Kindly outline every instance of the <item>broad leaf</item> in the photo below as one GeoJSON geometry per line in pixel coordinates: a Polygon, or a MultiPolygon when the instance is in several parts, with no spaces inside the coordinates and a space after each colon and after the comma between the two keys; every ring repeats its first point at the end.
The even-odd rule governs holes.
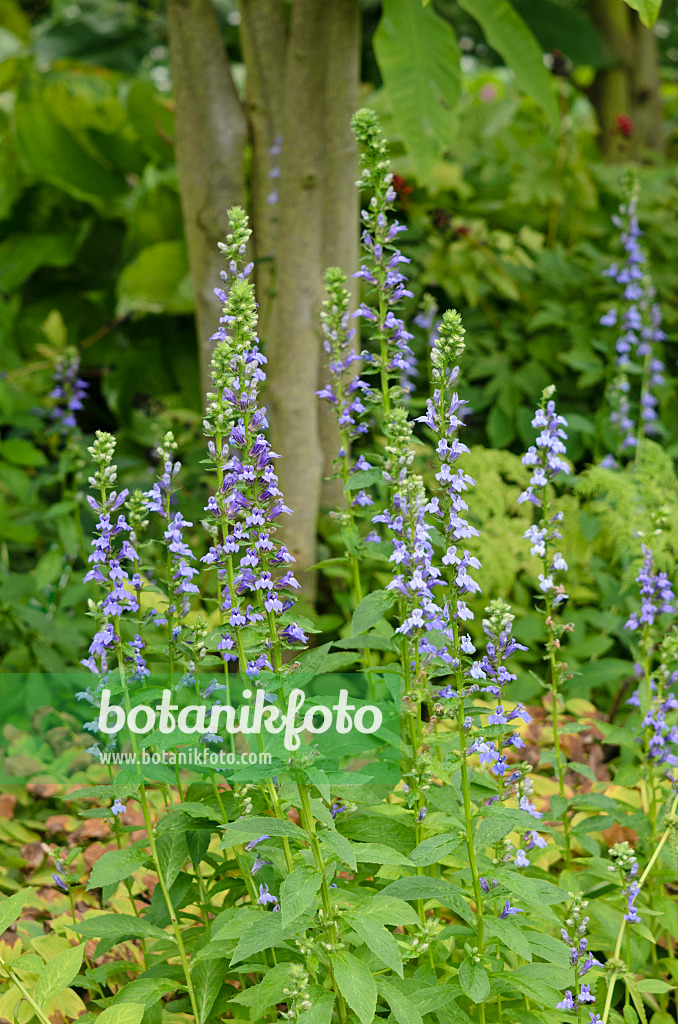
{"type": "Polygon", "coordinates": [[[514,74],[518,85],[542,108],[552,126],[558,126],[559,116],[552,76],[543,63],[542,50],[533,34],[512,5],[506,0],[459,0],[459,4],[481,27],[488,43],[501,57],[514,74]]]}
{"type": "Polygon", "coordinates": [[[339,990],[348,1004],[354,1011],[362,1024],[372,1024],[375,1015],[377,994],[375,981],[367,966],[350,953],[344,950],[331,954],[330,958],[339,990]]]}
{"type": "Polygon", "coordinates": [[[258,917],[243,934],[233,954],[231,961],[232,965],[244,960],[253,954],[261,952],[266,949],[279,943],[282,939],[283,929],[281,912],[261,912],[258,917]]]}
{"type": "Polygon", "coordinates": [[[398,1024],[422,1024],[422,1015],[411,1000],[392,984],[381,977],[378,981],[378,989],[388,1004],[394,1017],[398,1024]]]}
{"type": "Polygon", "coordinates": [[[282,923],[285,928],[313,904],[315,908],[315,897],[320,887],[322,879],[320,872],[306,864],[302,864],[294,869],[285,879],[282,885],[280,893],[280,902],[282,914],[282,923]]]}
{"type": "Polygon", "coordinates": [[[141,1024],[146,1008],[143,1004],[124,1003],[105,1008],[102,1013],[97,1016],[97,1024],[141,1024]]]}
{"type": "Polygon", "coordinates": [[[72,983],[79,973],[84,954],[85,944],[83,943],[78,946],[65,950],[54,957],[45,964],[37,983],[35,991],[36,1001],[43,1007],[72,983]]]}
{"type": "Polygon", "coordinates": [[[662,5],[662,0],[625,0],[628,6],[637,11],[641,21],[650,30],[656,21],[662,5]]]}
{"type": "Polygon", "coordinates": [[[352,618],[352,635],[354,636],[362,634],[375,625],[394,604],[397,596],[393,591],[375,590],[366,596],[354,610],[352,618]]]}
{"type": "Polygon", "coordinates": [[[30,891],[29,889],[24,889],[3,900],[0,906],[0,934],[7,930],[19,917],[30,891]]]}
{"type": "Polygon", "coordinates": [[[143,850],[123,849],[110,851],[97,860],[92,869],[87,887],[88,890],[117,883],[129,877],[137,870],[145,864],[149,857],[143,850]]]}
{"type": "Polygon", "coordinates": [[[424,7],[411,0],[385,0],[380,24],[374,38],[374,48],[389,99],[395,125],[402,138],[420,181],[424,181],[443,149],[451,144],[456,130],[455,110],[460,92],[460,52],[452,26],[437,14],[432,6],[424,7]]]}
{"type": "Polygon", "coordinates": [[[464,959],[459,966],[459,981],[464,992],[474,1003],[481,1003],[488,997],[490,990],[490,985],[488,976],[482,965],[471,959],[464,959]]]}
{"type": "Polygon", "coordinates": [[[326,827],[319,835],[322,840],[337,857],[353,871],[357,870],[357,855],[360,849],[359,844],[354,848],[350,841],[344,836],[334,830],[326,827]]]}
{"type": "Polygon", "coordinates": [[[356,932],[374,954],[401,977],[403,977],[403,966],[397,942],[393,935],[379,922],[363,917],[359,914],[347,914],[346,918],[356,932]]]}

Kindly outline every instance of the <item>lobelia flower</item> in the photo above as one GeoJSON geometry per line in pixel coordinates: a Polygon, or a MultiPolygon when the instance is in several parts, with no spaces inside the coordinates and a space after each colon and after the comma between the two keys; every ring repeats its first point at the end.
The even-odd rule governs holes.
{"type": "Polygon", "coordinates": [[[362,303],[354,315],[364,318],[370,328],[377,352],[373,363],[379,371],[384,415],[391,409],[391,400],[398,400],[412,390],[411,380],[417,368],[410,342],[413,337],[397,314],[402,298],[414,297],[399,266],[410,261],[393,245],[397,235],[407,229],[396,221],[388,222],[396,197],[388,156],[388,149],[376,113],[364,107],[353,116],[352,127],[362,151],[360,185],[370,196],[367,208],[362,211],[363,230],[361,239],[363,264],[354,277],[362,278],[368,287],[369,302],[362,303]],[[399,385],[391,385],[394,378],[398,379],[399,385]]]}
{"type": "Polygon", "coordinates": [[[116,798],[113,803],[111,810],[112,815],[116,816],[125,813],[127,809],[125,804],[118,798],[116,798]]]}
{"type": "Polygon", "coordinates": [[[240,657],[241,668],[255,680],[263,669],[282,669],[281,651],[307,642],[306,634],[288,615],[295,602],[293,591],[300,586],[289,567],[295,560],[286,546],[275,537],[278,517],[290,513],[279,487],[273,461],[278,458],[264,432],[268,425],[265,407],[259,406],[259,390],[266,377],[263,367],[266,362],[256,334],[257,310],[252,283],[248,280],[253,264],[242,266],[250,233],[246,214],[238,206],[229,211],[230,234],[220,248],[228,261],[228,271],[221,273],[227,288],[214,290],[224,304],[221,325],[211,340],[216,341],[210,372],[215,390],[209,396],[204,430],[208,438],[208,453],[217,475],[217,493],[208,500],[206,525],[214,541],[203,562],[217,570],[221,618],[219,651],[225,659],[240,657]],[[260,622],[267,624],[266,655],[258,649],[254,658],[248,658],[243,645],[243,627],[260,622]]]}
{"type": "Polygon", "coordinates": [[[78,376],[80,365],[80,358],[76,351],[68,349],[56,362],[52,380],[53,386],[48,396],[52,403],[49,415],[52,422],[63,436],[73,431],[77,427],[76,412],[81,411],[89,387],[88,383],[78,376]]]}
{"type": "Polygon", "coordinates": [[[653,626],[659,614],[675,612],[674,602],[675,597],[672,585],[666,573],[654,571],[652,552],[648,546],[642,545],[643,563],[635,580],[640,586],[641,603],[640,612],[633,612],[625,624],[624,628],[632,631],[638,630],[641,626],[653,626]]]}
{"type": "Polygon", "coordinates": [[[138,559],[137,554],[125,535],[132,532],[123,512],[118,514],[114,525],[111,520],[124,503],[128,493],[126,489],[120,492],[109,489],[116,483],[117,467],[112,463],[116,440],[109,434],[97,430],[94,443],[88,450],[97,465],[97,470],[88,482],[99,491],[99,498],[88,496],[89,505],[99,515],[88,561],[92,567],[85,575],[84,582],[95,581],[105,587],[105,595],[96,607],[104,621],[95,634],[89,648],[89,658],[80,661],[95,674],[104,675],[108,669],[107,655],[120,643],[118,629],[110,619],[119,621],[125,613],[139,611],[139,601],[129,581],[129,574],[122,563],[138,559]]]}
{"type": "Polygon", "coordinates": [[[522,909],[511,906],[510,901],[506,900],[503,908],[499,916],[502,920],[514,915],[525,912],[522,909]]]}
{"type": "Polygon", "coordinates": [[[270,893],[268,887],[265,883],[259,884],[259,896],[256,902],[264,906],[268,904],[273,904],[273,910],[276,911],[280,909],[277,897],[270,893]]]}
{"type": "MultiPolygon", "coordinates": [[[[649,273],[647,255],[640,241],[642,234],[638,220],[638,184],[636,180],[627,186],[628,197],[612,220],[619,230],[625,257],[623,264],[614,263],[602,274],[615,280],[623,288],[619,302],[600,318],[601,325],[616,329],[615,361],[619,371],[608,386],[608,399],[611,409],[610,418],[617,440],[618,455],[633,448],[638,444],[636,423],[631,414],[629,373],[636,375],[640,369],[640,386],[637,403],[642,433],[649,436],[658,432],[658,400],[653,389],[664,383],[664,364],[655,351],[655,346],[667,337],[661,326],[662,320],[661,308],[655,301],[655,290],[649,273]]],[[[607,455],[601,464],[614,469],[618,463],[614,455],[607,455]]]]}

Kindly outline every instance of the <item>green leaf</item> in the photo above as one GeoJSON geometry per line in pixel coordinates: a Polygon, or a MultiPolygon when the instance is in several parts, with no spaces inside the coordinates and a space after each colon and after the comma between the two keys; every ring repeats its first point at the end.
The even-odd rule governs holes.
{"type": "Polygon", "coordinates": [[[293,921],[308,909],[311,903],[315,904],[315,897],[320,887],[322,879],[320,872],[306,864],[302,864],[294,869],[285,879],[281,887],[280,900],[283,927],[286,928],[293,921]]]}
{"type": "Polygon", "coordinates": [[[349,914],[345,915],[354,930],[378,958],[401,977],[403,977],[403,971],[402,962],[397,942],[393,935],[379,922],[366,918],[359,914],[349,914]]]}
{"type": "Polygon", "coordinates": [[[15,124],[18,154],[24,169],[32,176],[55,186],[77,199],[88,202],[102,210],[115,198],[126,192],[128,188],[123,175],[114,173],[93,155],[93,148],[85,149],[67,129],[56,120],[50,107],[42,102],[42,97],[37,90],[33,90],[29,98],[21,98],[15,105],[15,124]]]}
{"type": "Polygon", "coordinates": [[[222,847],[251,841],[265,835],[272,837],[286,837],[303,841],[309,840],[306,833],[298,826],[287,820],[283,820],[272,817],[256,817],[245,816],[221,828],[221,832],[223,836],[222,847]]]}
{"type": "Polygon", "coordinates": [[[97,1024],[141,1024],[146,1008],[143,1004],[125,1003],[111,1006],[103,1010],[103,1012],[96,1017],[97,1024]]]}
{"type": "Polygon", "coordinates": [[[262,912],[258,917],[248,928],[241,937],[231,959],[231,965],[244,960],[251,955],[262,951],[282,941],[283,929],[281,913],[273,912],[262,912]]]}
{"type": "Polygon", "coordinates": [[[662,5],[662,0],[625,0],[628,6],[637,11],[642,22],[646,28],[651,29],[656,21],[662,5]]]}
{"type": "Polygon", "coordinates": [[[535,821],[526,811],[498,806],[492,806],[490,812],[481,821],[476,831],[474,842],[475,850],[481,850],[488,846],[491,846],[513,831],[523,832],[534,827],[535,821]]]}
{"type": "Polygon", "coordinates": [[[574,762],[568,762],[566,767],[568,770],[572,770],[594,782],[594,783],[598,781],[593,771],[589,766],[582,763],[574,762]]]}
{"type": "Polygon", "coordinates": [[[83,959],[85,944],[83,943],[78,946],[65,950],[46,962],[36,985],[35,994],[36,1001],[44,1008],[53,998],[69,986],[78,975],[83,959]]]}
{"type": "Polygon", "coordinates": [[[540,878],[520,874],[504,869],[498,869],[495,874],[499,881],[518,897],[529,902],[550,905],[565,902],[568,898],[568,893],[554,884],[540,878]]]}
{"type": "Polygon", "coordinates": [[[256,1007],[257,1016],[261,1015],[267,1008],[285,1000],[285,989],[290,987],[289,963],[285,962],[276,965],[268,970],[262,977],[261,982],[233,997],[231,1001],[243,1005],[256,1007]]]}
{"type": "Polygon", "coordinates": [[[202,963],[191,969],[191,976],[193,981],[196,1000],[199,1014],[200,1024],[206,1024],[223,983],[225,975],[226,961],[210,960],[202,963]]]}
{"type": "Polygon", "coordinates": [[[647,993],[665,993],[674,989],[676,987],[660,979],[654,979],[650,978],[641,980],[636,983],[639,991],[647,993]]]}
{"type": "Polygon", "coordinates": [[[376,985],[373,977],[367,966],[346,950],[331,954],[330,958],[339,990],[348,1004],[354,1011],[362,1024],[372,1024],[375,1015],[377,995],[376,985]]]}
{"type": "Polygon", "coordinates": [[[146,312],[179,314],[192,312],[194,303],[190,273],[185,245],[182,240],[160,241],[146,247],[129,263],[120,272],[117,283],[117,315],[124,316],[131,312],[146,312]]]}
{"type": "Polygon", "coordinates": [[[419,1011],[412,1001],[393,985],[384,979],[378,978],[378,987],[380,992],[388,1004],[394,1017],[398,1024],[422,1024],[422,1017],[419,1011]]]}
{"type": "Polygon", "coordinates": [[[137,938],[157,938],[168,941],[173,941],[172,937],[153,924],[141,918],[131,915],[115,913],[99,915],[95,917],[87,918],[73,926],[75,930],[86,939],[97,938],[115,943],[137,938]]]}
{"type": "Polygon", "coordinates": [[[384,865],[401,866],[411,866],[412,862],[409,857],[390,847],[377,843],[360,843],[355,845],[354,849],[357,862],[362,863],[374,863],[384,865]]]}
{"type": "Polygon", "coordinates": [[[480,964],[471,959],[464,959],[459,966],[459,981],[463,991],[474,1003],[481,1003],[486,999],[490,991],[490,985],[488,976],[486,972],[480,964]]]}
{"type": "Polygon", "coordinates": [[[309,989],[309,999],[312,1004],[311,1008],[302,1012],[297,1019],[297,1024],[331,1024],[332,1014],[335,998],[334,993],[325,991],[319,986],[311,986],[309,989]]]}
{"type": "Polygon", "coordinates": [[[337,857],[353,871],[357,871],[357,853],[359,846],[355,851],[352,844],[347,838],[331,828],[325,828],[320,834],[321,839],[337,857]]]}
{"type": "Polygon", "coordinates": [[[7,930],[19,917],[31,889],[24,889],[3,900],[0,906],[0,934],[7,930]]]}
{"type": "MultiPolygon", "coordinates": [[[[35,467],[43,466],[47,464],[47,459],[44,453],[27,440],[18,438],[13,438],[0,443],[0,456],[7,461],[16,465],[35,467]]],[[[3,287],[0,283],[0,291],[3,287]]]]}
{"type": "Polygon", "coordinates": [[[374,39],[374,48],[389,99],[395,125],[413,162],[418,179],[423,182],[444,148],[451,144],[456,128],[455,110],[461,89],[460,52],[452,26],[438,15],[432,6],[424,8],[411,0],[384,0],[382,17],[374,39]]]}
{"type": "Polygon", "coordinates": [[[352,913],[367,917],[372,918],[384,924],[389,924],[397,926],[406,925],[416,925],[419,919],[415,910],[405,901],[391,897],[385,897],[380,893],[374,896],[370,896],[352,908],[352,913]]]}
{"type": "Polygon", "coordinates": [[[15,234],[7,236],[0,244],[0,291],[7,293],[17,290],[37,269],[44,266],[57,267],[65,267],[73,262],[89,228],[89,222],[85,222],[82,230],[70,233],[38,234],[15,234]]]}
{"type": "Polygon", "coordinates": [[[445,906],[452,906],[445,901],[463,896],[463,890],[442,879],[432,878],[424,876],[413,876],[398,879],[381,890],[381,896],[393,896],[405,900],[428,899],[436,899],[445,906]]]}
{"type": "Polygon", "coordinates": [[[501,940],[506,947],[528,961],[532,961],[532,955],[527,937],[520,928],[506,920],[496,917],[486,916],[485,925],[488,936],[493,936],[501,940]]]}
{"type": "Polygon", "coordinates": [[[395,602],[397,596],[394,591],[376,590],[366,596],[353,612],[352,621],[352,635],[355,636],[363,633],[376,624],[392,606],[395,602]]]}
{"type": "Polygon", "coordinates": [[[543,62],[541,47],[532,33],[515,9],[507,0],[459,0],[459,4],[481,27],[488,43],[501,57],[514,74],[518,85],[542,108],[550,124],[555,127],[559,122],[559,114],[553,84],[553,79],[543,62]]]}
{"type": "Polygon", "coordinates": [[[463,841],[456,836],[442,835],[437,835],[422,841],[409,855],[410,861],[418,866],[425,866],[437,863],[444,857],[449,855],[463,841]]]}
{"type": "MultiPolygon", "coordinates": [[[[639,1020],[638,1016],[635,1010],[629,1005],[626,1005],[623,1010],[623,1016],[625,1024],[638,1024],[639,1020]]],[[[654,1023],[654,1016],[653,1021],[654,1023]]]]}
{"type": "Polygon", "coordinates": [[[129,1003],[142,1004],[146,1007],[152,1006],[160,1000],[162,996],[176,989],[176,982],[170,978],[140,978],[126,984],[115,996],[114,1005],[129,1003]]]}
{"type": "Polygon", "coordinates": [[[145,864],[148,858],[147,854],[143,850],[124,849],[110,851],[102,856],[93,866],[87,886],[87,890],[117,883],[129,877],[137,870],[145,864]]]}

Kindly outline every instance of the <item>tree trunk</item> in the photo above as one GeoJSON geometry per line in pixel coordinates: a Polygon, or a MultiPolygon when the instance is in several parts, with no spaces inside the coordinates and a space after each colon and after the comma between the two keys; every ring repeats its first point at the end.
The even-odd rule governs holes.
{"type": "Polygon", "coordinates": [[[250,176],[251,214],[255,252],[255,266],[254,279],[259,307],[259,333],[265,344],[269,329],[271,308],[275,286],[275,248],[279,203],[270,201],[279,193],[280,156],[286,49],[286,25],[282,0],[241,0],[241,42],[246,71],[246,91],[245,106],[250,124],[252,144],[252,160],[250,176]]]}
{"type": "Polygon", "coordinates": [[[227,234],[227,212],[230,206],[245,203],[244,150],[247,137],[247,121],[235,89],[211,0],[168,0],[169,41],[175,105],[176,155],[186,241],[195,295],[195,312],[202,391],[204,396],[210,387],[209,367],[213,346],[209,339],[218,326],[219,304],[213,293],[224,265],[216,244],[227,234]]]}
{"type": "Polygon", "coordinates": [[[322,0],[295,0],[287,50],[282,130],[280,194],[275,269],[275,292],[266,339],[269,364],[268,392],[273,447],[282,457],[277,466],[282,490],[293,515],[283,526],[286,541],[297,562],[298,577],[308,601],[314,597],[315,578],[308,568],[314,563],[323,458],[319,438],[317,390],[321,351],[318,315],[322,298],[324,133],[325,47],[329,6],[322,0]]]}
{"type": "Polygon", "coordinates": [[[602,36],[608,52],[609,63],[598,71],[589,94],[597,113],[600,127],[599,146],[606,160],[621,161],[640,158],[645,149],[661,150],[663,146],[663,129],[660,90],[660,74],[658,48],[654,34],[643,26],[635,11],[631,10],[623,0],[591,0],[590,7],[591,20],[602,36]],[[631,121],[626,129],[617,119],[623,115],[631,121]]]}

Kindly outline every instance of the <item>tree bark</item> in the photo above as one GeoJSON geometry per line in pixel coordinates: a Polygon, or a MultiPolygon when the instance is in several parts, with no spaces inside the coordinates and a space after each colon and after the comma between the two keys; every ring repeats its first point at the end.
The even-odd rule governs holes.
{"type": "Polygon", "coordinates": [[[598,70],[589,94],[597,113],[600,127],[599,146],[606,159],[612,161],[638,159],[646,149],[662,150],[664,144],[660,87],[660,72],[657,42],[653,33],[643,26],[636,12],[631,10],[623,0],[591,0],[590,7],[591,20],[601,34],[607,49],[609,60],[606,66],[598,70]],[[632,123],[632,134],[627,137],[616,122],[619,115],[626,115],[632,123]]]}
{"type": "Polygon", "coordinates": [[[219,305],[213,294],[224,262],[216,244],[227,234],[227,211],[232,205],[245,203],[244,150],[248,132],[247,121],[233,82],[211,0],[167,0],[170,52],[175,105],[176,153],[185,235],[195,295],[195,312],[202,391],[204,396],[210,388],[209,367],[213,346],[209,339],[218,325],[219,305]]]}
{"type": "Polygon", "coordinates": [[[275,286],[275,250],[279,204],[270,202],[271,196],[279,191],[280,155],[277,151],[281,146],[287,31],[282,0],[241,0],[241,42],[247,77],[245,104],[251,130],[252,158],[250,177],[251,215],[255,253],[254,279],[259,307],[259,332],[264,342],[268,335],[271,309],[275,286]]]}
{"type": "Polygon", "coordinates": [[[317,522],[321,486],[322,458],[319,435],[317,391],[321,349],[318,316],[322,299],[324,131],[325,47],[329,6],[322,0],[295,0],[287,52],[282,130],[281,173],[275,272],[276,283],[266,340],[269,363],[268,393],[273,447],[283,456],[277,466],[282,490],[293,515],[283,526],[286,541],[297,562],[298,576],[307,600],[313,601],[316,576],[308,570],[315,560],[317,522]]]}

